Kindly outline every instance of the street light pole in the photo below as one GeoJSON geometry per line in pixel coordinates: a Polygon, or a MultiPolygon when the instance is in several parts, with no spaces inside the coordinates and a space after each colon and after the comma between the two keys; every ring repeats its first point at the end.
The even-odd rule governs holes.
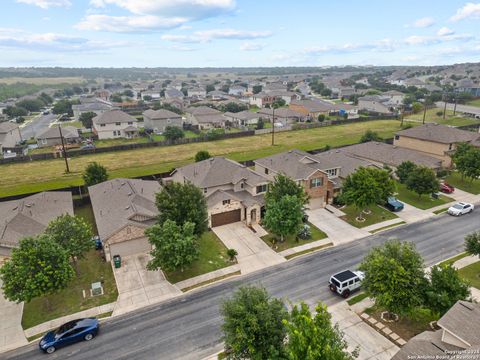
{"type": "Polygon", "coordinates": [[[275,128],[275,107],[273,103],[272,105],[272,111],[273,109],[272,116],[272,146],[274,146],[274,142],[275,128]]]}
{"type": "Polygon", "coordinates": [[[59,131],[61,139],[62,149],[62,151],[66,166],[66,173],[69,173],[69,166],[67,156],[67,152],[65,147],[64,138],[62,132],[61,126],[59,126],[59,131]]]}

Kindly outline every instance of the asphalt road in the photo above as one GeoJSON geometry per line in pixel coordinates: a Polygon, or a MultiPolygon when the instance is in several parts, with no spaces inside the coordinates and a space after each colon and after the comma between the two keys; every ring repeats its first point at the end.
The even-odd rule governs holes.
{"type": "MultiPolygon", "coordinates": [[[[192,359],[199,360],[222,349],[220,328],[221,318],[218,311],[220,302],[231,294],[240,284],[258,284],[266,287],[273,296],[282,297],[292,302],[304,301],[310,305],[323,300],[328,306],[343,300],[329,292],[327,285],[329,275],[347,268],[354,269],[360,262],[369,249],[391,238],[413,241],[424,258],[427,266],[431,265],[463,251],[463,239],[466,234],[480,229],[480,210],[471,214],[458,218],[442,215],[430,220],[404,226],[317,253],[310,254],[265,270],[198,290],[165,303],[142,309],[105,322],[98,337],[88,343],[84,342],[59,350],[47,358],[52,359],[130,359],[158,359],[167,360],[192,359]]],[[[0,356],[3,359],[45,359],[45,355],[39,351],[36,343],[0,356]]]]}
{"type": "MultiPolygon", "coordinates": [[[[456,108],[456,112],[461,113],[465,113],[479,115],[480,117],[480,107],[479,107],[468,105],[457,104],[456,108]]],[[[455,107],[455,103],[448,103],[447,106],[447,110],[451,110],[453,111],[455,107]]],[[[445,103],[443,102],[437,102],[436,105],[443,110],[445,103]]]]}
{"type": "Polygon", "coordinates": [[[40,132],[48,128],[50,124],[57,116],[53,114],[49,114],[47,115],[40,115],[21,129],[22,139],[28,140],[29,139],[36,136],[40,132]]]}

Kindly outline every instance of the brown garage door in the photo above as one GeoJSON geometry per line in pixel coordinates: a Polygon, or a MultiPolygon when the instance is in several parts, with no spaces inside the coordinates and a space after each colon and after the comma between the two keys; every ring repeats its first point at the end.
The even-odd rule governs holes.
{"type": "Polygon", "coordinates": [[[216,214],[211,216],[212,227],[214,227],[232,223],[237,222],[241,220],[241,209],[237,209],[239,210],[235,210],[227,212],[216,214]]]}

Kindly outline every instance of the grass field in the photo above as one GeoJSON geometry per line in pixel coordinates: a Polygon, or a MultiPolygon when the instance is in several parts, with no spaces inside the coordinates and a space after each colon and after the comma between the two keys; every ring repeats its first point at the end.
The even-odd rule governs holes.
{"type": "Polygon", "coordinates": [[[271,246],[275,243],[274,249],[277,253],[287,249],[294,247],[303,245],[308,243],[326,238],[327,236],[325,233],[310,223],[307,224],[310,226],[311,234],[311,238],[306,240],[299,239],[294,235],[285,237],[284,241],[280,243],[280,238],[273,234],[268,234],[262,237],[262,239],[267,245],[271,246]]]}
{"type": "MultiPolygon", "coordinates": [[[[443,119],[443,115],[438,116],[437,112],[443,111],[443,108],[436,108],[432,109],[428,109],[425,118],[425,122],[434,122],[440,124],[455,126],[462,126],[476,124],[480,123],[478,120],[472,118],[459,116],[458,115],[454,116],[452,110],[447,110],[445,119],[443,119]]],[[[419,112],[420,113],[405,116],[405,120],[423,121],[423,111],[419,112]]]]}
{"type": "Polygon", "coordinates": [[[95,161],[106,167],[111,178],[120,177],[135,177],[149,175],[169,171],[179,166],[192,162],[196,153],[201,150],[205,150],[215,156],[225,156],[238,161],[260,158],[295,148],[303,150],[309,150],[321,148],[326,145],[335,146],[340,146],[357,143],[367,129],[375,131],[383,138],[391,137],[399,128],[399,122],[395,120],[380,120],[366,122],[277,133],[275,137],[275,146],[271,146],[271,135],[269,134],[182,145],[163,147],[154,147],[142,149],[88,155],[71,158],[69,162],[71,172],[66,175],[64,160],[60,159],[1,165],[2,180],[0,186],[0,197],[61,188],[71,186],[77,186],[82,184],[81,174],[88,163],[95,161]]]}
{"type": "Polygon", "coordinates": [[[362,215],[365,220],[366,221],[360,222],[356,220],[359,214],[359,210],[353,206],[346,206],[340,210],[347,215],[341,218],[346,221],[350,224],[358,228],[361,228],[385,221],[397,218],[395,214],[385,209],[375,205],[367,208],[372,212],[369,214],[362,213],[362,215]]]}
{"type": "Polygon", "coordinates": [[[180,281],[204,274],[213,271],[232,265],[234,264],[229,261],[228,257],[226,253],[227,249],[216,235],[211,230],[202,235],[199,241],[199,258],[195,261],[187,268],[183,272],[179,270],[172,272],[165,272],[167,279],[172,283],[176,283],[180,281]]]}
{"type": "Polygon", "coordinates": [[[458,270],[459,275],[463,278],[469,281],[471,285],[472,286],[478,289],[480,289],[480,262],[477,262],[458,270]]]}
{"type": "Polygon", "coordinates": [[[437,199],[432,198],[430,195],[423,195],[419,198],[418,194],[417,194],[412,191],[407,189],[405,185],[397,182],[397,193],[396,197],[401,201],[423,210],[429,209],[433,207],[448,203],[454,201],[454,199],[444,195],[442,195],[437,199]]]}
{"type": "Polygon", "coordinates": [[[0,78],[0,83],[8,84],[21,83],[31,84],[38,85],[47,85],[70,84],[76,84],[84,82],[84,79],[81,77],[65,77],[51,78],[47,77],[45,78],[41,77],[37,78],[10,77],[8,78],[0,78]]]}
{"type": "Polygon", "coordinates": [[[452,172],[448,177],[447,175],[446,182],[448,183],[455,187],[467,192],[474,194],[480,194],[480,180],[475,180],[471,181],[471,180],[462,179],[460,174],[456,172],[452,172]]]}
{"type": "Polygon", "coordinates": [[[68,287],[55,294],[37,298],[24,305],[22,324],[23,328],[26,329],[53,319],[116,301],[118,294],[115,281],[110,263],[102,260],[98,252],[92,250],[86,254],[85,259],[78,261],[79,272],[79,276],[74,278],[71,282],[68,287]],[[92,282],[103,281],[104,295],[94,297],[90,297],[89,292],[92,282]],[[83,299],[83,289],[88,293],[87,297],[83,299]]]}
{"type": "Polygon", "coordinates": [[[467,105],[480,107],[480,99],[477,99],[473,100],[467,103],[467,105]]]}

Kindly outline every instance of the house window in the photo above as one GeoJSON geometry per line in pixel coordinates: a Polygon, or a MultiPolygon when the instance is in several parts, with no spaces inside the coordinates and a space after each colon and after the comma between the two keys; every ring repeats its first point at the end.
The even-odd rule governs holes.
{"type": "Polygon", "coordinates": [[[256,187],[256,193],[258,194],[263,193],[267,191],[267,184],[262,184],[264,185],[260,185],[256,187]]]}
{"type": "Polygon", "coordinates": [[[266,167],[264,170],[265,174],[269,174],[269,171],[266,167]]]}
{"type": "Polygon", "coordinates": [[[315,178],[310,180],[310,188],[315,188],[323,186],[323,178],[315,178]]]}
{"type": "Polygon", "coordinates": [[[133,122],[128,122],[128,125],[133,125],[133,122]]]}
{"type": "Polygon", "coordinates": [[[208,190],[206,189],[208,188],[204,188],[203,190],[204,194],[206,194],[208,190]]]}
{"type": "Polygon", "coordinates": [[[453,146],[453,145],[451,142],[449,145],[449,150],[452,150],[453,146]]]}
{"type": "Polygon", "coordinates": [[[116,126],[120,126],[122,124],[120,122],[116,122],[115,124],[116,126]]]}
{"type": "Polygon", "coordinates": [[[107,125],[105,124],[100,124],[100,127],[105,127],[107,125]]]}
{"type": "Polygon", "coordinates": [[[229,205],[230,203],[230,199],[226,200],[223,200],[222,204],[225,205],[229,205]]]}
{"type": "Polygon", "coordinates": [[[244,183],[241,183],[240,186],[242,190],[244,187],[244,183]]]}
{"type": "Polygon", "coordinates": [[[400,136],[399,135],[395,135],[395,140],[399,140],[400,136]]]}

